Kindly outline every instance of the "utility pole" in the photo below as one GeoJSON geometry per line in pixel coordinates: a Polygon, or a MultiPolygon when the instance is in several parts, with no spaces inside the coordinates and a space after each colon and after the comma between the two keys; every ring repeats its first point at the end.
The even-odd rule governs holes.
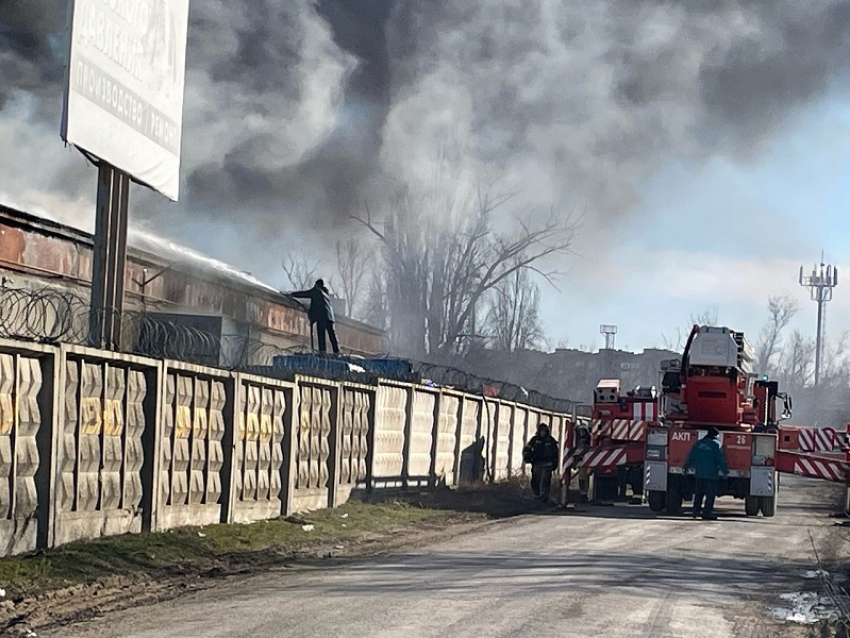
{"type": "Polygon", "coordinates": [[[800,269],[799,282],[801,286],[809,288],[812,300],[817,302],[817,321],[814,384],[816,388],[819,385],[823,335],[823,323],[824,305],[833,299],[833,289],[838,283],[838,268],[824,263],[824,256],[822,251],[821,261],[819,265],[815,265],[810,275],[804,275],[803,265],[800,269]]]}

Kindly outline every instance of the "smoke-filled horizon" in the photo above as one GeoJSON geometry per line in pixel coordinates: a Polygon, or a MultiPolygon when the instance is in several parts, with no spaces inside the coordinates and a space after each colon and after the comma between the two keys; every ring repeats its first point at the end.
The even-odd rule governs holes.
{"type": "MultiPolygon", "coordinates": [[[[584,209],[587,237],[598,222],[640,209],[640,189],[666,164],[727,156],[744,163],[753,160],[804,107],[847,81],[849,1],[673,0],[431,0],[328,0],[283,2],[279,0],[193,0],[190,11],[181,198],[179,205],[139,188],[132,194],[132,216],[257,273],[278,264],[281,247],[324,243],[352,227],[348,217],[369,203],[379,209],[389,193],[432,187],[436,157],[448,146],[463,150],[455,176],[470,185],[502,175],[517,194],[513,201],[518,207],[552,206],[565,213],[584,209]]],[[[95,173],[76,152],[63,148],[58,138],[63,76],[65,3],[61,0],[1,0],[0,5],[0,176],[0,200],[36,212],[44,211],[76,225],[91,225],[95,173]]]]}

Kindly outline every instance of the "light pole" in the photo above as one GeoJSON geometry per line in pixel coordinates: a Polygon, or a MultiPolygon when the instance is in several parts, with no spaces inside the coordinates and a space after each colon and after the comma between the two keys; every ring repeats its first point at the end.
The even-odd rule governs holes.
{"type": "Polygon", "coordinates": [[[836,266],[824,264],[823,252],[820,265],[815,265],[810,275],[804,275],[803,265],[800,267],[799,285],[809,288],[812,300],[817,302],[817,321],[814,384],[817,388],[820,378],[820,371],[823,333],[823,317],[824,305],[833,299],[833,288],[838,284],[838,270],[836,266]]]}

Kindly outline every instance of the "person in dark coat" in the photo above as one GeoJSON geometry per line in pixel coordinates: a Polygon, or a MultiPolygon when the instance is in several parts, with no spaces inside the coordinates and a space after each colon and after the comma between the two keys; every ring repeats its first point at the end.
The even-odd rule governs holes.
{"type": "Polygon", "coordinates": [[[548,423],[540,423],[537,430],[537,434],[529,440],[523,450],[523,458],[526,463],[530,463],[532,467],[531,485],[535,498],[544,502],[548,502],[550,495],[552,472],[559,466],[559,449],[557,441],[550,434],[550,429],[548,423]]]}
{"type": "Polygon", "coordinates": [[[695,469],[695,492],[693,504],[693,518],[701,517],[705,520],[717,520],[713,511],[720,475],[728,475],[728,467],[725,455],[718,441],[719,431],[714,427],[709,427],[706,435],[695,443],[688,456],[684,466],[685,471],[695,469]],[[703,509],[703,499],[705,499],[705,505],[703,509]]]}
{"type": "Polygon", "coordinates": [[[316,325],[318,336],[318,350],[326,353],[326,331],[335,354],[340,352],[334,326],[335,318],[329,291],[325,286],[323,279],[318,279],[312,289],[290,293],[290,297],[310,299],[310,306],[308,312],[308,317],[311,323],[316,325]]]}

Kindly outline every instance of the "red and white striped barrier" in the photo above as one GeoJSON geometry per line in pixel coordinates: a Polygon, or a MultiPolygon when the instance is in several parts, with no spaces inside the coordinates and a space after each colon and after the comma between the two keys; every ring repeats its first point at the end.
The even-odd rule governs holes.
{"type": "Polygon", "coordinates": [[[848,471],[850,467],[846,461],[836,461],[817,458],[812,458],[798,457],[794,462],[794,466],[793,473],[799,475],[806,477],[824,479],[836,482],[846,482],[848,471]]]}
{"type": "Polygon", "coordinates": [[[604,469],[625,464],[627,460],[627,450],[620,448],[596,450],[589,448],[581,448],[577,450],[570,450],[564,455],[563,464],[563,472],[579,468],[590,469],[604,469]]]}
{"type": "Polygon", "coordinates": [[[626,441],[639,441],[645,439],[648,423],[645,421],[638,421],[625,419],[603,420],[597,419],[593,421],[593,430],[599,436],[608,437],[615,440],[626,441]]]}
{"type": "Polygon", "coordinates": [[[641,402],[633,404],[633,421],[652,422],[657,421],[658,417],[658,403],[654,401],[652,402],[641,402]]]}
{"type": "Polygon", "coordinates": [[[833,428],[804,428],[799,430],[799,445],[801,451],[812,452],[822,451],[829,452],[841,447],[843,442],[842,439],[833,428]]]}

